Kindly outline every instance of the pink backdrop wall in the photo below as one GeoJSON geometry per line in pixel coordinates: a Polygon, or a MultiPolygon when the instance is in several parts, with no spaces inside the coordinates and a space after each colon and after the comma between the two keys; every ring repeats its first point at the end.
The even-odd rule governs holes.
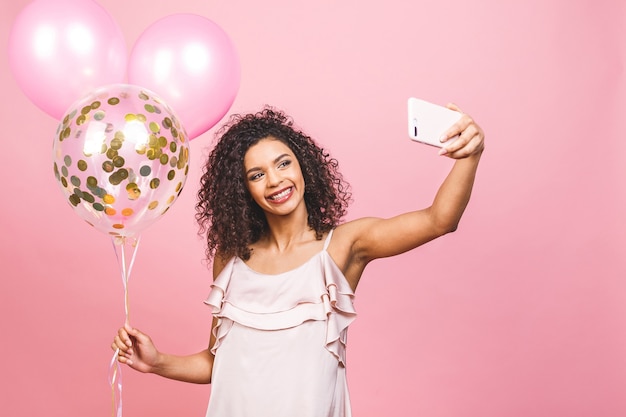
{"type": "MultiPolygon", "coordinates": [[[[371,264],[356,295],[359,317],[350,332],[349,376],[356,417],[401,415],[431,417],[626,416],[626,273],[625,250],[626,164],[623,120],[626,107],[626,8],[624,2],[570,1],[367,1],[222,1],[179,0],[174,2],[100,0],[123,29],[129,48],[147,26],[168,14],[186,12],[204,15],[222,26],[237,45],[242,65],[241,90],[230,112],[254,111],[267,102],[287,110],[297,123],[334,152],[353,187],[355,200],[348,217],[366,215],[387,216],[427,205],[451,164],[430,148],[410,142],[405,134],[405,102],[412,95],[443,104],[452,100],[481,122],[488,142],[474,196],[458,232],[408,254],[371,264]]],[[[51,166],[51,143],[57,122],[30,103],[12,78],[5,49],[0,56],[2,157],[0,161],[1,300],[2,416],[110,415],[110,388],[107,382],[111,337],[124,320],[123,288],[110,240],[78,218],[59,192],[51,166]]],[[[211,284],[193,217],[196,190],[202,161],[212,142],[212,130],[191,142],[192,166],[185,190],[168,214],[144,233],[130,284],[131,323],[151,334],[162,350],[184,353],[202,349],[208,341],[210,314],[202,302],[211,284]]],[[[127,371],[123,372],[124,412],[127,416],[203,416],[211,387],[193,386],[127,371]]],[[[0,3],[0,28],[4,50],[14,18],[29,1],[17,0],[0,3]]]]}

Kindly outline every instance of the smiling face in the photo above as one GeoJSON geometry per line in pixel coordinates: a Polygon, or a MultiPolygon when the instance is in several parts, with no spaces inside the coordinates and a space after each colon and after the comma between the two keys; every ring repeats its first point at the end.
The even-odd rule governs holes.
{"type": "Polygon", "coordinates": [[[298,210],[306,210],[304,199],[305,184],[300,165],[295,155],[285,143],[272,137],[268,137],[251,146],[246,153],[244,159],[244,172],[246,185],[253,199],[267,215],[286,215],[291,214],[298,210]]]}

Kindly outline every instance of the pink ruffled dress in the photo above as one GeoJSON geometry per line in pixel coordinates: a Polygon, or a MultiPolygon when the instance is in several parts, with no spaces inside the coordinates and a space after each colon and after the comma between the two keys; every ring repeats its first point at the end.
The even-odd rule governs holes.
{"type": "Polygon", "coordinates": [[[217,278],[205,303],[212,307],[213,315],[219,319],[213,331],[217,341],[212,350],[215,355],[212,378],[211,396],[206,417],[351,417],[351,411],[346,376],[346,340],[348,327],[357,316],[353,306],[354,294],[342,273],[326,251],[332,235],[332,230],[325,241],[323,250],[299,267],[281,274],[269,275],[256,272],[237,257],[231,259],[217,278]]]}

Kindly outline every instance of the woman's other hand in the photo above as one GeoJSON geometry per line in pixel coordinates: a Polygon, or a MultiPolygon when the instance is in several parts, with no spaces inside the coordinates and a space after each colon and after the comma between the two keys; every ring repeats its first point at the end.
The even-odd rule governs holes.
{"type": "Polygon", "coordinates": [[[160,354],[149,336],[130,326],[124,326],[118,330],[118,334],[115,337],[111,347],[116,352],[119,348],[118,355],[118,361],[129,366],[138,371],[146,373],[153,372],[158,362],[160,354]]]}

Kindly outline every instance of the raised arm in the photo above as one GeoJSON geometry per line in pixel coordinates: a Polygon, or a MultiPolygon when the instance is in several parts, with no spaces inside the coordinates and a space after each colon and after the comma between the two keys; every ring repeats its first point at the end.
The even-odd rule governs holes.
{"type": "MultiPolygon", "coordinates": [[[[372,218],[359,219],[340,226],[334,238],[334,245],[330,248],[354,289],[366,265],[373,259],[392,256],[408,251],[445,234],[455,231],[470,199],[478,165],[484,148],[484,135],[482,130],[469,115],[465,115],[445,133],[446,140],[459,134],[459,138],[439,153],[456,160],[450,172],[440,187],[431,205],[423,209],[402,214],[388,219],[372,218]]],[[[449,104],[449,108],[460,111],[456,106],[449,104]]]]}

